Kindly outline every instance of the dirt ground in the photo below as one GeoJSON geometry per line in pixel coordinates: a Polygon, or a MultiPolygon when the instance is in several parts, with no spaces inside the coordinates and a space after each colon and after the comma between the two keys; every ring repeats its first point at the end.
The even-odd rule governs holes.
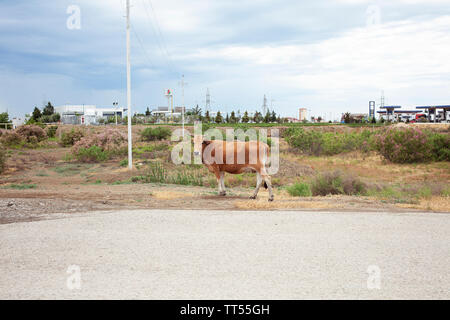
{"type": "MultiPolygon", "coordinates": [[[[320,172],[332,170],[339,170],[359,177],[370,186],[401,185],[411,184],[414,188],[425,184],[437,189],[448,187],[450,179],[450,166],[448,162],[415,165],[398,165],[385,163],[381,158],[375,155],[362,155],[354,153],[329,157],[306,157],[293,153],[285,142],[280,142],[280,171],[272,177],[275,193],[275,201],[269,203],[267,191],[261,189],[257,200],[249,200],[256,182],[254,174],[245,174],[239,177],[226,175],[226,182],[228,193],[225,197],[218,196],[214,176],[202,166],[197,167],[175,166],[168,160],[169,151],[145,152],[136,154],[134,164],[136,168],[131,171],[120,165],[121,158],[99,163],[80,163],[67,158],[70,153],[70,148],[61,148],[55,141],[44,148],[32,149],[10,149],[6,172],[0,176],[0,224],[35,219],[45,219],[56,213],[85,212],[98,210],[136,209],[143,208],[171,209],[226,210],[297,210],[302,209],[315,210],[414,211],[450,212],[450,197],[438,197],[431,195],[413,202],[373,196],[332,196],[299,198],[289,196],[285,189],[287,185],[309,178],[320,172]],[[169,172],[186,169],[204,177],[204,186],[199,186],[133,182],[131,178],[144,174],[146,165],[154,161],[160,161],[169,172]]],[[[150,144],[138,142],[134,145],[138,148],[150,144]]]]}

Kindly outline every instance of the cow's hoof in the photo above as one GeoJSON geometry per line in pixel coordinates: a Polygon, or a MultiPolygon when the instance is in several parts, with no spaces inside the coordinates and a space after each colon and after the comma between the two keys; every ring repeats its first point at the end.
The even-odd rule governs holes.
{"type": "Polygon", "coordinates": [[[224,191],[223,191],[219,193],[219,196],[226,196],[226,192],[224,191]]]}
{"type": "Polygon", "coordinates": [[[253,200],[256,199],[256,196],[253,195],[248,198],[253,200]]]}
{"type": "Polygon", "coordinates": [[[270,202],[274,201],[274,197],[271,197],[267,200],[270,202]]]}

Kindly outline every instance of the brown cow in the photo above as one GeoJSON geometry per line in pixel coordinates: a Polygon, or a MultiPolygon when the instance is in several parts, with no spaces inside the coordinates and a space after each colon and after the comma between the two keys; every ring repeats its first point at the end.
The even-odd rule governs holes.
{"type": "MultiPolygon", "coordinates": [[[[218,185],[219,195],[226,196],[224,181],[224,173],[237,174],[250,171],[257,173],[257,183],[254,193],[250,198],[255,200],[259,190],[264,181],[264,186],[269,192],[269,201],[273,201],[274,197],[270,177],[267,172],[265,167],[268,159],[269,147],[267,144],[259,141],[251,141],[247,142],[237,141],[207,140],[202,142],[201,154],[202,158],[202,162],[206,165],[210,172],[214,173],[216,177],[218,185]],[[227,155],[227,149],[230,154],[227,155]]],[[[196,154],[200,154],[197,150],[196,154]]]]}

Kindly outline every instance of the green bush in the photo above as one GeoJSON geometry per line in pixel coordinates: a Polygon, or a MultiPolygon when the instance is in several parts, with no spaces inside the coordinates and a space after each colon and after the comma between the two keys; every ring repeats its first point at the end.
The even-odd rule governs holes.
{"type": "Polygon", "coordinates": [[[62,146],[67,147],[72,146],[77,142],[81,140],[84,136],[84,134],[81,130],[72,128],[71,131],[62,133],[60,142],[62,146]]]}
{"type": "Polygon", "coordinates": [[[433,160],[438,161],[450,161],[450,134],[430,133],[429,137],[433,156],[433,160]]]}
{"type": "Polygon", "coordinates": [[[171,135],[171,130],[167,128],[163,127],[150,128],[150,127],[145,129],[140,133],[141,135],[141,139],[144,141],[149,141],[164,140],[170,137],[171,135]]]}
{"type": "Polygon", "coordinates": [[[315,196],[323,196],[336,194],[357,195],[361,195],[367,193],[367,188],[365,184],[357,178],[349,175],[345,176],[343,174],[341,171],[335,171],[333,172],[326,172],[317,176],[313,181],[311,186],[312,194],[315,196]]]}
{"type": "Polygon", "coordinates": [[[296,183],[295,184],[288,187],[286,189],[289,194],[294,197],[308,197],[312,196],[310,185],[306,183],[300,183],[296,183]]]}
{"type": "Polygon", "coordinates": [[[323,132],[315,130],[305,130],[302,128],[290,128],[285,131],[284,136],[289,145],[295,148],[304,154],[317,156],[326,155],[333,155],[358,150],[364,152],[372,150],[373,131],[365,130],[361,132],[345,133],[323,132]]]}
{"type": "Polygon", "coordinates": [[[128,166],[128,159],[124,159],[120,161],[119,164],[120,166],[124,167],[128,166]]]}
{"type": "Polygon", "coordinates": [[[46,129],[46,133],[49,138],[54,138],[56,134],[56,132],[58,128],[58,126],[48,126],[46,129]]]}
{"type": "Polygon", "coordinates": [[[76,159],[82,162],[97,162],[106,161],[109,157],[109,156],[108,152],[103,150],[99,147],[94,145],[88,148],[79,148],[75,154],[76,159]]]}

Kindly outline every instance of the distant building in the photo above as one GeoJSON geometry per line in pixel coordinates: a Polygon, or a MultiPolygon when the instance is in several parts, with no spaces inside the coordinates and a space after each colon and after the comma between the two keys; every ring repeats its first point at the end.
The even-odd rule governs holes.
{"type": "Polygon", "coordinates": [[[23,118],[13,118],[12,121],[13,129],[15,129],[20,126],[24,124],[25,123],[25,119],[23,118]]]}
{"type": "MultiPolygon", "coordinates": [[[[369,115],[364,113],[352,113],[351,115],[350,113],[350,118],[354,120],[353,121],[357,122],[361,122],[368,121],[369,119],[369,115]]],[[[344,123],[345,121],[345,114],[342,114],[341,121],[341,123],[344,123]]]]}
{"type": "Polygon", "coordinates": [[[305,108],[299,108],[299,120],[300,122],[306,120],[307,120],[307,109],[305,108]]]}
{"type": "Polygon", "coordinates": [[[285,117],[287,118],[283,118],[285,119],[290,123],[296,123],[301,122],[300,120],[292,117],[285,117]]]}
{"type": "Polygon", "coordinates": [[[61,106],[55,107],[55,112],[61,114],[61,122],[65,124],[79,124],[83,125],[98,124],[100,119],[106,119],[110,117],[122,117],[125,113],[123,108],[119,107],[97,107],[94,105],[65,105],[61,106]]]}

